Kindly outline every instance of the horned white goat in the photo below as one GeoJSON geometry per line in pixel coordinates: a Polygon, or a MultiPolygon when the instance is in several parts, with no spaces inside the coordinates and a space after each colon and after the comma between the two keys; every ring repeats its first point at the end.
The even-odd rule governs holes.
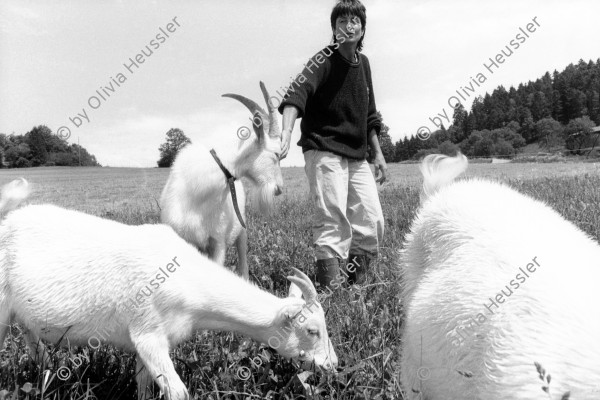
{"type": "Polygon", "coordinates": [[[452,158],[438,155],[426,157],[421,167],[424,180],[422,202],[401,253],[400,262],[404,274],[402,295],[406,316],[402,339],[401,380],[408,399],[427,400],[469,400],[560,399],[569,391],[572,399],[600,399],[600,245],[545,204],[520,193],[503,184],[477,179],[452,181],[467,168],[467,160],[462,154],[452,158]],[[549,393],[542,392],[542,386],[548,386],[549,393]]]}
{"type": "MultiPolygon", "coordinates": [[[[219,264],[224,265],[227,247],[235,242],[239,260],[238,272],[248,280],[248,268],[246,256],[247,246],[247,235],[239,221],[233,206],[229,185],[224,173],[208,149],[201,142],[195,142],[181,149],[172,166],[170,175],[161,195],[161,221],[171,226],[183,238],[219,264]]],[[[255,101],[236,94],[226,94],[222,96],[234,98],[246,106],[252,114],[253,128],[256,134],[243,141],[237,149],[225,144],[215,146],[214,149],[223,166],[237,179],[235,185],[241,217],[245,220],[245,197],[244,186],[239,178],[247,179],[254,188],[255,201],[262,213],[267,214],[272,210],[275,196],[281,194],[283,183],[279,162],[281,133],[278,129],[276,110],[269,101],[269,95],[263,83],[259,83],[269,111],[268,115],[255,101]]]]}
{"type": "MultiPolygon", "coordinates": [[[[314,286],[306,275],[294,269],[296,275],[287,277],[291,281],[289,298],[279,298],[262,290],[207,258],[177,235],[168,225],[131,226],[51,205],[31,205],[7,213],[0,225],[0,343],[4,343],[8,325],[15,320],[28,329],[27,339],[30,345],[37,343],[39,338],[56,342],[63,337],[72,343],[96,345],[100,333],[109,343],[137,353],[137,369],[146,368],[137,376],[139,397],[143,398],[148,383],[153,379],[171,400],[188,398],[186,388],[178,376],[169,357],[169,349],[188,338],[198,329],[237,331],[274,347],[283,356],[325,369],[333,369],[337,363],[337,358],[328,336],[323,309],[318,302],[314,286]]],[[[13,181],[2,190],[0,214],[5,214],[27,195],[27,182],[13,181]]],[[[38,348],[38,358],[44,358],[44,350],[38,348]]]]}

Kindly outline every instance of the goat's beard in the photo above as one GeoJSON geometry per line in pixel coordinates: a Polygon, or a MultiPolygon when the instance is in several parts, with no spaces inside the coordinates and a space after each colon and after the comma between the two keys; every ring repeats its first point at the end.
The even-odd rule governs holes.
{"type": "Polygon", "coordinates": [[[269,215],[273,212],[274,208],[274,203],[275,191],[277,186],[273,183],[265,183],[256,188],[253,195],[253,204],[257,207],[261,214],[265,215],[269,215]]]}

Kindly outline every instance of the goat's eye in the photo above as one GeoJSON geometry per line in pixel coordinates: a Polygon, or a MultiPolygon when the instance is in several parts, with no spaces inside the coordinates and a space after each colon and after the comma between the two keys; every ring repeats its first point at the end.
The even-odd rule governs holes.
{"type": "Polygon", "coordinates": [[[309,327],[308,332],[311,335],[317,335],[318,337],[319,333],[318,329],[310,328],[309,327]]]}

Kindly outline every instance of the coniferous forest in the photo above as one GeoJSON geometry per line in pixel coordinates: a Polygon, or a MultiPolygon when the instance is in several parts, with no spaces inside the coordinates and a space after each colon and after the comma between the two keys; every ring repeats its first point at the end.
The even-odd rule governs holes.
{"type": "Polygon", "coordinates": [[[389,128],[384,125],[380,137],[380,143],[387,162],[395,162],[422,158],[425,154],[436,153],[453,154],[458,150],[469,157],[511,157],[517,154],[528,144],[537,143],[540,149],[551,151],[561,151],[568,155],[582,154],[594,146],[599,135],[592,129],[600,124],[600,58],[596,62],[580,60],[576,65],[570,64],[562,71],[546,72],[541,78],[507,89],[501,85],[492,92],[474,100],[470,111],[466,111],[461,105],[454,109],[452,124],[433,132],[428,140],[421,140],[414,134],[393,144],[388,134],[389,128]]]}

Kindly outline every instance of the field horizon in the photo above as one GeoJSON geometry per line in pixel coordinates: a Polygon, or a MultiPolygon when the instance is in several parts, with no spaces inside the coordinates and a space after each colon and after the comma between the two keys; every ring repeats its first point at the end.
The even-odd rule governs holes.
{"type": "MultiPolygon", "coordinates": [[[[261,399],[265,398],[362,399],[404,399],[399,383],[400,334],[404,317],[398,291],[401,275],[396,263],[398,250],[417,210],[420,185],[419,164],[389,164],[389,182],[378,188],[385,219],[385,234],[380,253],[370,272],[367,284],[358,292],[341,289],[324,304],[329,334],[340,361],[340,373],[335,376],[324,376],[311,371],[301,372],[266,347],[239,334],[200,332],[173,350],[171,356],[182,379],[192,394],[199,399],[261,399]],[[241,367],[248,375],[238,375],[241,367]]],[[[21,328],[14,324],[6,342],[8,347],[0,353],[0,398],[23,399],[135,399],[134,356],[106,344],[98,349],[57,347],[46,373],[26,356],[21,328]],[[63,366],[73,373],[64,380],[57,374],[63,366]],[[78,358],[82,363],[72,363],[73,358],[78,358]]],[[[46,167],[24,169],[0,170],[0,186],[20,177],[27,178],[33,189],[28,204],[50,203],[133,225],[158,222],[160,193],[168,177],[169,169],[149,168],[46,167]]],[[[302,167],[282,168],[285,190],[276,200],[276,209],[272,216],[264,217],[249,207],[247,220],[249,242],[248,257],[251,280],[260,287],[281,297],[287,294],[287,276],[295,266],[313,277],[314,261],[310,225],[311,206],[308,201],[308,185],[302,167]]],[[[546,203],[597,241],[600,234],[600,164],[589,163],[471,164],[465,176],[497,180],[546,203]]],[[[226,266],[236,265],[236,255],[229,249],[226,266]]],[[[540,389],[540,400],[545,395],[540,389]]]]}

